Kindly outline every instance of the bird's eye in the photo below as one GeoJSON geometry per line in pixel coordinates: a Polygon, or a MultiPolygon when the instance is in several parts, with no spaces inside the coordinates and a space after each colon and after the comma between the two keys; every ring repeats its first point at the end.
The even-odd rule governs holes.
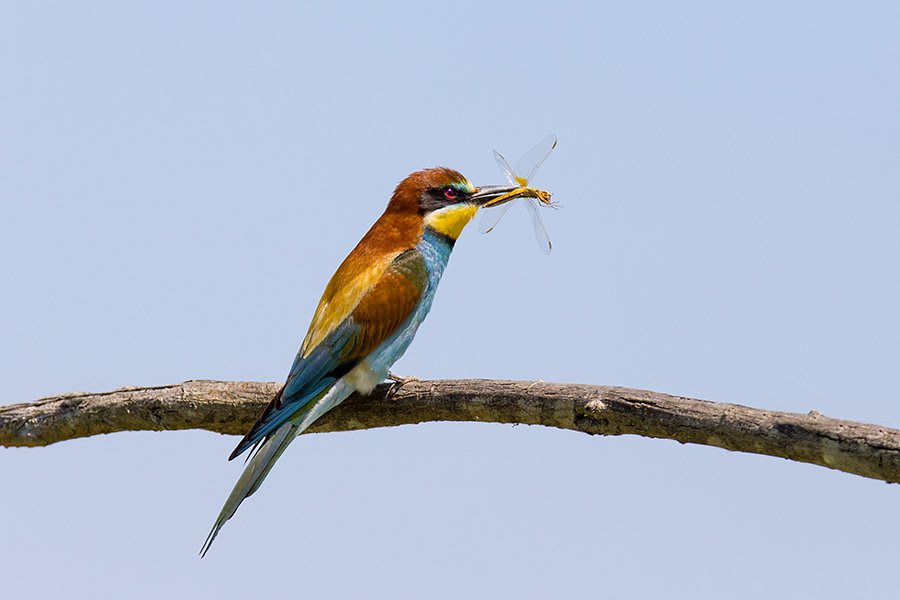
{"type": "Polygon", "coordinates": [[[453,187],[447,187],[443,193],[445,198],[452,201],[458,199],[458,193],[453,187]]]}

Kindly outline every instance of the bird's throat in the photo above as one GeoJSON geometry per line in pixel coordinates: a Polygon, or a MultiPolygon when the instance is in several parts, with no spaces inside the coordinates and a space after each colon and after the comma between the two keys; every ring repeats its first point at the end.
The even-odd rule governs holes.
{"type": "Polygon", "coordinates": [[[466,203],[462,203],[443,208],[432,212],[425,216],[424,221],[424,225],[433,229],[439,233],[446,236],[455,241],[459,236],[467,223],[474,217],[478,209],[476,205],[466,203]]]}

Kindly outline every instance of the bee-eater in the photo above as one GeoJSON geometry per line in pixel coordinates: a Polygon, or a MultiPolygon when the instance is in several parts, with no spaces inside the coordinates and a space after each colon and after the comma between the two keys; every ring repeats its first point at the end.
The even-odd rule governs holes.
{"type": "Polygon", "coordinates": [[[329,410],[355,392],[368,394],[387,377],[390,366],[404,353],[429,310],[452,249],[463,229],[484,203],[499,204],[522,194],[523,187],[494,186],[475,188],[462,174],[442,166],[413,173],[397,186],[385,211],[338,268],[326,287],[285,383],[232,453],[229,461],[253,447],[244,471],[229,496],[200,552],[203,557],[226,521],[231,518],[243,500],[255,492],[291,441],[329,410]]]}

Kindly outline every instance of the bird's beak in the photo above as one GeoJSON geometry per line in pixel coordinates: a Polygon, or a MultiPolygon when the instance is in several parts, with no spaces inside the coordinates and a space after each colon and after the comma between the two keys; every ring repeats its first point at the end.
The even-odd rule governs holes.
{"type": "Polygon", "coordinates": [[[527,197],[536,198],[544,203],[549,203],[550,193],[533,188],[518,186],[483,186],[478,188],[475,193],[471,196],[471,200],[481,207],[486,208],[500,205],[520,197],[527,197]]]}
{"type": "Polygon", "coordinates": [[[528,188],[517,186],[482,186],[477,189],[471,200],[481,207],[491,207],[503,204],[523,195],[527,195],[526,191],[528,188]]]}

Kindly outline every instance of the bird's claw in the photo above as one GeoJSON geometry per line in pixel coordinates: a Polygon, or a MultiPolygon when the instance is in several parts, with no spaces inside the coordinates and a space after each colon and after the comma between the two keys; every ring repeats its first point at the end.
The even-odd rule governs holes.
{"type": "Polygon", "coordinates": [[[418,378],[413,376],[401,376],[389,371],[387,377],[394,382],[402,385],[414,381],[422,381],[418,378]]]}
{"type": "Polygon", "coordinates": [[[421,381],[421,379],[413,376],[400,376],[392,372],[389,372],[387,378],[393,382],[386,395],[386,398],[390,398],[397,393],[400,388],[408,383],[416,381],[421,381]]]}

